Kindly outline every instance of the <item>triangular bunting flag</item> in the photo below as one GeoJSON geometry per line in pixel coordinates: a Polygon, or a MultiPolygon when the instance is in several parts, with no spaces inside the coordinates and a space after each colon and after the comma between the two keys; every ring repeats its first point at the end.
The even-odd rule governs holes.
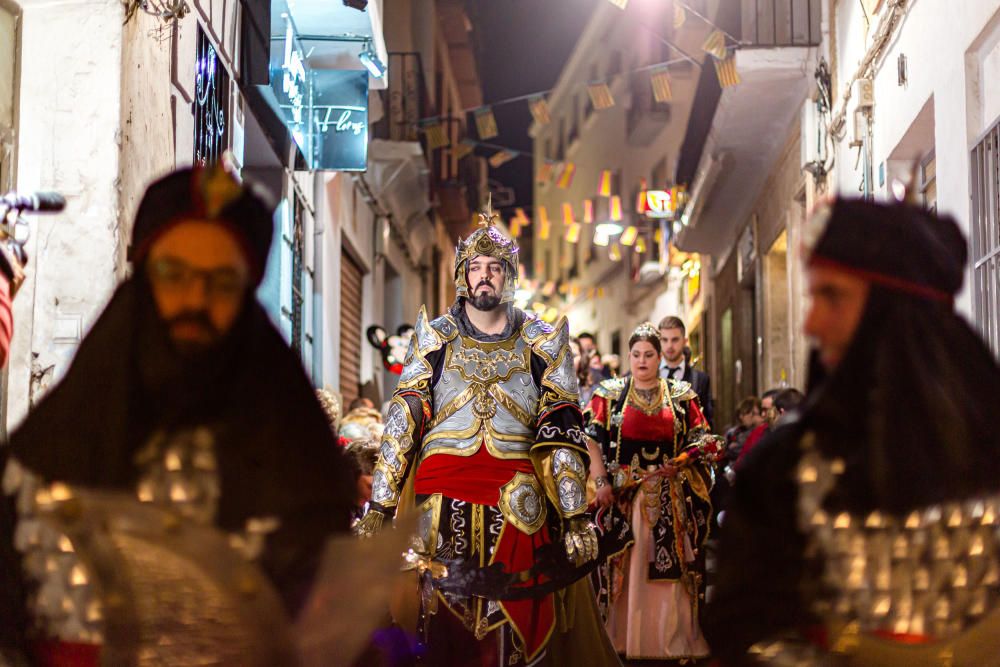
{"type": "Polygon", "coordinates": [[[635,249],[637,253],[642,254],[647,251],[647,243],[645,237],[639,237],[635,244],[635,249]]]}
{"type": "Polygon", "coordinates": [[[656,69],[652,73],[650,79],[655,101],[658,103],[666,103],[672,101],[672,93],[668,69],[664,67],[656,69]]]}
{"type": "Polygon", "coordinates": [[[513,238],[517,238],[520,236],[521,226],[519,218],[511,218],[509,225],[510,233],[513,238]]]}
{"type": "Polygon", "coordinates": [[[614,100],[607,83],[602,82],[598,83],[593,83],[588,85],[588,93],[594,109],[599,110],[604,110],[614,106],[614,100]]]}
{"type": "Polygon", "coordinates": [[[468,141],[464,140],[451,148],[456,159],[460,160],[470,154],[474,151],[475,146],[476,145],[468,141]]]}
{"type": "Polygon", "coordinates": [[[548,105],[545,96],[541,95],[539,96],[530,98],[528,101],[529,109],[534,121],[540,125],[546,125],[551,122],[551,117],[548,105]]]}
{"type": "Polygon", "coordinates": [[[594,209],[593,205],[593,201],[590,199],[585,199],[583,203],[583,223],[589,224],[593,223],[594,216],[593,213],[594,209]]]}
{"type": "Polygon", "coordinates": [[[492,168],[497,168],[508,162],[517,156],[516,152],[507,150],[500,150],[493,154],[488,160],[489,163],[492,168]]]}
{"type": "Polygon", "coordinates": [[[570,243],[576,244],[580,238],[581,224],[574,222],[569,225],[566,234],[566,240],[570,243]]]}
{"type": "Polygon", "coordinates": [[[727,57],[726,38],[724,33],[720,30],[714,30],[706,39],[702,46],[702,50],[711,55],[718,60],[723,60],[727,57]]]}
{"type": "Polygon", "coordinates": [[[531,220],[527,216],[524,209],[518,206],[515,210],[515,218],[519,221],[522,226],[527,226],[531,224],[531,220]]]}
{"type": "Polygon", "coordinates": [[[569,188],[572,183],[573,177],[576,169],[575,164],[571,162],[567,162],[563,166],[562,170],[558,178],[557,186],[562,189],[569,188]]]}
{"type": "Polygon", "coordinates": [[[735,66],[735,54],[724,60],[718,60],[714,63],[720,87],[725,88],[731,87],[739,84],[741,80],[735,66]]]}
{"type": "Polygon", "coordinates": [[[538,236],[540,240],[548,240],[550,235],[550,222],[548,218],[546,210],[544,206],[539,206],[539,232],[538,236]]]}
{"type": "Polygon", "coordinates": [[[495,117],[490,107],[482,107],[474,111],[474,115],[479,139],[484,140],[492,139],[498,135],[498,130],[495,117]]]}
{"type": "Polygon", "coordinates": [[[630,224],[623,232],[620,238],[620,243],[625,246],[630,246],[634,244],[638,234],[638,228],[630,224]]]}
{"type": "Polygon", "coordinates": [[[610,245],[609,256],[612,261],[620,261],[622,258],[621,248],[617,242],[610,245]]]}
{"type": "Polygon", "coordinates": [[[610,198],[609,211],[609,216],[612,221],[617,222],[621,221],[622,215],[621,197],[618,195],[614,195],[610,198]]]}
{"type": "Polygon", "coordinates": [[[570,225],[574,223],[574,217],[572,205],[568,202],[564,202],[562,206],[563,216],[563,220],[565,225],[570,225]]]}
{"type": "Polygon", "coordinates": [[[598,196],[609,197],[611,193],[612,171],[605,169],[601,173],[597,192],[598,196]]]}
{"type": "Polygon", "coordinates": [[[640,181],[639,190],[636,197],[635,212],[641,215],[645,214],[648,209],[646,193],[648,186],[647,182],[645,178],[641,178],[640,181]]]}
{"type": "Polygon", "coordinates": [[[680,29],[686,21],[687,16],[684,8],[680,3],[675,3],[674,9],[673,24],[675,30],[680,29]]]}
{"type": "Polygon", "coordinates": [[[549,223],[549,219],[547,214],[547,210],[545,206],[539,205],[537,209],[538,219],[539,224],[547,226],[549,223]]]}
{"type": "Polygon", "coordinates": [[[450,141],[442,123],[436,120],[433,120],[424,125],[422,129],[426,137],[428,150],[432,151],[443,147],[449,145],[450,141]]]}

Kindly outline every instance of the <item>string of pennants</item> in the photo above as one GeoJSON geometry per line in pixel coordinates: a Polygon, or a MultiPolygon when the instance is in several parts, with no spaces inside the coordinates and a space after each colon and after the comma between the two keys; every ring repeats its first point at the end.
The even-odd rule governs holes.
{"type": "MultiPolygon", "coordinates": [[[[676,30],[686,23],[689,12],[714,28],[700,48],[711,56],[720,86],[726,88],[738,85],[741,81],[735,66],[734,48],[743,43],[681,0],[675,0],[673,23],[676,30]]],[[[546,97],[552,89],[498,100],[488,105],[463,110],[472,113],[480,142],[464,139],[453,149],[459,158],[464,157],[476,146],[499,135],[499,130],[493,108],[504,104],[526,101],[533,120],[539,125],[547,125],[553,120],[546,97]]],[[[647,27],[661,42],[679,52],[683,57],[635,68],[625,73],[650,72],[650,83],[655,101],[660,104],[673,100],[669,70],[670,66],[686,61],[703,66],[680,48],[647,27]]],[[[452,145],[444,124],[454,119],[438,116],[418,120],[418,128],[425,134],[429,150],[437,150],[452,145]]],[[[615,74],[607,80],[587,82],[586,88],[592,107],[599,112],[616,106],[609,84],[615,74]]],[[[498,151],[488,158],[491,167],[496,168],[521,155],[531,155],[498,146],[498,151]]],[[[573,175],[572,163],[560,171],[560,187],[568,187],[573,175]]],[[[609,0],[624,10],[628,0],[609,0]]]]}

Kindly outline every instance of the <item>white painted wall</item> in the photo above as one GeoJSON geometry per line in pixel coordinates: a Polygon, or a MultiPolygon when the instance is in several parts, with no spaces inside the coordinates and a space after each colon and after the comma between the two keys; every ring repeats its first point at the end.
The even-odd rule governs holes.
{"type": "Polygon", "coordinates": [[[15,325],[8,390],[9,425],[20,421],[28,410],[30,396],[37,397],[65,371],[81,337],[102,309],[116,283],[119,213],[117,183],[119,172],[122,6],[118,0],[69,0],[59,3],[25,2],[23,9],[19,122],[19,150],[16,187],[20,190],[53,189],[66,194],[67,208],[63,214],[34,218],[27,282],[14,304],[15,325]]]}
{"type": "MultiPolygon", "coordinates": [[[[880,188],[877,167],[890,155],[928,100],[934,99],[934,128],[937,169],[938,210],[955,217],[967,235],[970,215],[969,194],[969,154],[977,136],[1000,116],[1000,53],[998,49],[1000,0],[913,0],[874,77],[874,181],[878,197],[888,197],[889,179],[880,188]],[[904,87],[897,84],[897,61],[899,54],[905,54],[908,61],[908,82],[904,87]]],[[[864,22],[860,3],[840,2],[836,5],[837,79],[841,94],[865,52],[864,22]]],[[[848,147],[851,117],[848,113],[848,137],[837,148],[837,164],[834,171],[836,192],[856,196],[861,171],[854,169],[856,150],[848,147]]],[[[967,315],[972,312],[968,281],[957,303],[959,310],[967,315]]]]}

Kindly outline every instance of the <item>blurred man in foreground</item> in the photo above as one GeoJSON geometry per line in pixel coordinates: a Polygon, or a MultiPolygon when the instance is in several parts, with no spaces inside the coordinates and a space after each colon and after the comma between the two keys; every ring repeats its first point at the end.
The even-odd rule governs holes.
{"type": "Polygon", "coordinates": [[[808,395],[797,419],[785,419],[747,457],[729,504],[720,539],[718,577],[704,627],[715,654],[732,664],[757,661],[779,664],[822,664],[832,652],[849,665],[902,665],[923,664],[996,665],[1000,650],[1000,615],[997,611],[1000,537],[995,529],[1000,515],[1000,370],[985,345],[953,308],[953,297],[961,286],[966,266],[966,244],[954,221],[910,206],[840,200],[810,222],[807,270],[811,303],[804,330],[816,342],[808,395]]]}
{"type": "Polygon", "coordinates": [[[22,539],[36,509],[20,490],[33,478],[80,487],[121,491],[154,505],[170,507],[187,519],[234,534],[254,532],[261,541],[258,560],[293,617],[307,594],[322,544],[331,533],[347,529],[354,491],[334,435],[299,362],[256,301],[254,291],[262,278],[273,232],[272,209],[249,187],[240,185],[222,165],[177,171],[149,186],[137,213],[130,256],[136,272],[120,286],[82,344],[67,375],[29,416],[0,454],[4,480],[0,509],[0,648],[32,654],[47,641],[49,658],[63,646],[86,644],[103,633],[90,604],[73,597],[85,610],[63,602],[53,609],[44,592],[58,588],[63,572],[29,572],[31,540],[22,539]]]}

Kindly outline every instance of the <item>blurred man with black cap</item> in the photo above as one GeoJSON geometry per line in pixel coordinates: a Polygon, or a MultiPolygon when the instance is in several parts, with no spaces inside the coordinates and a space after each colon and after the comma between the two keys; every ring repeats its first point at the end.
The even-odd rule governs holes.
{"type": "Polygon", "coordinates": [[[806,229],[807,274],[811,301],[804,328],[815,344],[808,396],[799,413],[768,435],[746,460],[722,525],[715,592],[706,611],[705,631],[715,653],[729,663],[819,664],[832,652],[849,665],[999,665],[1000,521],[1000,369],[985,345],[952,306],[966,270],[966,244],[954,221],[905,204],[885,205],[841,199],[815,216],[806,229]]]}
{"type": "MultiPolygon", "coordinates": [[[[264,273],[273,231],[272,209],[249,185],[239,183],[224,166],[178,170],[151,185],[139,205],[130,252],[135,274],[121,284],[83,342],[66,376],[37,407],[0,452],[0,470],[16,465],[50,482],[129,492],[143,501],[169,505],[189,517],[237,534],[253,522],[266,535],[260,561],[293,616],[305,598],[323,541],[333,532],[347,530],[354,489],[331,429],[297,357],[284,342],[253,295],[264,273]]],[[[0,647],[18,642],[27,627],[25,605],[33,587],[18,575],[20,557],[12,547],[11,535],[18,520],[12,503],[0,498],[0,647]]]]}

